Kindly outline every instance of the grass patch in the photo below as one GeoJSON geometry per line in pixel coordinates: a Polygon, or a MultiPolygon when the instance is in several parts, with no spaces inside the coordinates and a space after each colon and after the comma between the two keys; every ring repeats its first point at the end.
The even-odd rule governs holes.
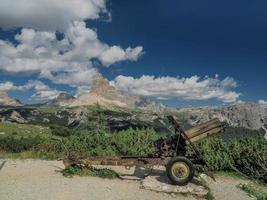
{"type": "Polygon", "coordinates": [[[45,137],[51,135],[51,131],[49,127],[39,126],[40,125],[23,124],[9,123],[1,122],[0,125],[0,130],[1,136],[11,136],[18,137],[25,136],[23,137],[30,136],[35,136],[40,135],[45,137]]]}
{"type": "Polygon", "coordinates": [[[75,175],[82,176],[93,176],[102,178],[113,179],[118,177],[118,175],[115,171],[108,169],[99,169],[92,167],[82,167],[74,166],[70,166],[62,171],[63,175],[63,176],[67,177],[71,177],[75,175]]]}
{"type": "Polygon", "coordinates": [[[239,188],[244,191],[251,196],[255,197],[258,200],[267,200],[267,193],[262,190],[261,189],[251,185],[252,184],[239,184],[238,187],[239,188]]]}
{"type": "Polygon", "coordinates": [[[50,160],[54,160],[59,158],[59,156],[54,153],[47,153],[32,151],[25,151],[17,153],[13,153],[3,152],[0,151],[0,159],[23,159],[21,160],[28,159],[39,159],[50,160]]]}
{"type": "Polygon", "coordinates": [[[219,176],[221,176],[230,177],[236,179],[248,180],[247,179],[247,177],[245,177],[238,173],[233,171],[218,171],[214,173],[219,176]]]}
{"type": "Polygon", "coordinates": [[[207,182],[207,181],[202,178],[200,178],[200,183],[204,188],[208,190],[208,192],[206,196],[206,199],[209,200],[215,200],[214,194],[212,192],[207,182]]]}

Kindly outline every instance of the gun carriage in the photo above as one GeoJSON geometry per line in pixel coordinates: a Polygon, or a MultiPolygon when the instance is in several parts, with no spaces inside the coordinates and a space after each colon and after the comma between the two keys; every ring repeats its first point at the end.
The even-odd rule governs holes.
{"type": "Polygon", "coordinates": [[[157,151],[154,156],[148,157],[120,156],[112,157],[96,157],[80,158],[72,159],[68,158],[62,161],[66,167],[73,165],[81,166],[104,165],[110,165],[130,167],[135,166],[145,166],[145,167],[157,165],[162,165],[166,167],[166,174],[173,184],[178,185],[185,185],[192,180],[195,174],[195,166],[200,165],[203,167],[206,174],[214,179],[212,171],[208,164],[204,159],[203,156],[194,143],[210,135],[218,133],[223,132],[225,127],[218,119],[214,119],[204,123],[196,126],[188,130],[184,131],[179,124],[176,119],[172,116],[167,116],[168,120],[174,129],[174,133],[169,138],[165,139],[160,139],[155,142],[155,144],[157,151]],[[190,157],[187,154],[188,148],[190,148],[193,153],[190,157]]]}

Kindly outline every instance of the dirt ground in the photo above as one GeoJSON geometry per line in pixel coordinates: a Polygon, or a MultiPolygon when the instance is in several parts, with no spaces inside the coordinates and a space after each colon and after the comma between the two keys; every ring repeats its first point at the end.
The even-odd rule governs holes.
{"type": "MultiPolygon", "coordinates": [[[[188,196],[169,194],[152,191],[140,188],[140,180],[128,180],[112,179],[114,180],[103,179],[96,177],[82,177],[64,178],[60,172],[63,168],[63,165],[61,161],[28,160],[6,160],[5,164],[1,166],[4,161],[0,159],[0,199],[3,200],[60,200],[95,200],[99,199],[120,200],[135,200],[139,199],[146,200],[167,200],[171,199],[182,200],[200,199],[189,195],[188,196]]],[[[235,186],[240,182],[231,178],[219,177],[216,182],[210,182],[210,186],[217,200],[221,200],[228,199],[243,200],[252,199],[243,192],[235,186]]]]}

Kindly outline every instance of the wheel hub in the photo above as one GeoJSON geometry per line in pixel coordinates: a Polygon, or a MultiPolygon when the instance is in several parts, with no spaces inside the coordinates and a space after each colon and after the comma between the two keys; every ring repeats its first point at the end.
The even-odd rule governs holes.
{"type": "Polygon", "coordinates": [[[185,163],[183,162],[178,162],[174,163],[171,169],[172,172],[175,177],[179,179],[185,179],[189,176],[190,172],[189,166],[185,163]]]}

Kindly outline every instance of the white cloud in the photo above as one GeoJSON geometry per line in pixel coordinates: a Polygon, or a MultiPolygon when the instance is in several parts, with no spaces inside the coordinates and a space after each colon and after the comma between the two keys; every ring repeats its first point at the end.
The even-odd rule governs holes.
{"type": "Polygon", "coordinates": [[[50,88],[49,86],[40,81],[36,80],[30,80],[24,85],[22,85],[18,86],[13,83],[9,81],[2,83],[0,83],[0,91],[8,92],[9,91],[27,91],[33,89],[35,93],[30,97],[36,100],[47,100],[52,99],[58,96],[59,93],[62,92],[55,89],[50,88]]]}
{"type": "MultiPolygon", "coordinates": [[[[106,0],[64,0],[60,1],[48,0],[22,0],[16,1],[4,0],[0,0],[0,28],[15,28],[22,27],[22,31],[13,38],[17,41],[14,44],[6,40],[0,40],[0,70],[18,75],[22,74],[37,74],[39,78],[43,78],[48,79],[57,84],[66,84],[77,89],[78,92],[89,87],[92,79],[97,74],[97,70],[94,66],[92,60],[97,59],[105,66],[108,67],[114,63],[127,60],[136,61],[142,53],[143,49],[140,45],[134,48],[130,47],[124,49],[117,45],[109,45],[99,40],[96,31],[90,28],[86,27],[84,20],[89,19],[97,19],[104,14],[109,17],[111,16],[106,7],[106,0]],[[56,34],[57,30],[62,34],[63,38],[59,39],[56,34]]],[[[5,85],[4,87],[10,87],[10,85],[5,85]]]]}
{"type": "Polygon", "coordinates": [[[258,103],[262,105],[267,105],[267,101],[260,99],[262,100],[258,100],[258,103]]]}
{"type": "Polygon", "coordinates": [[[50,100],[56,98],[60,93],[59,91],[55,90],[46,90],[42,91],[39,91],[37,92],[33,95],[30,97],[36,100],[50,100]]]}
{"type": "Polygon", "coordinates": [[[62,30],[66,29],[71,22],[76,21],[82,21],[86,19],[95,19],[99,18],[100,14],[103,13],[109,15],[106,8],[106,4],[105,0],[62,0],[58,1],[52,0],[19,0],[15,1],[9,0],[0,0],[0,26],[5,28],[22,27],[31,28],[41,30],[62,30]]]}
{"type": "Polygon", "coordinates": [[[0,40],[0,70],[15,74],[24,73],[30,74],[35,73],[39,74],[40,77],[48,79],[57,84],[66,84],[76,88],[90,85],[91,81],[97,72],[92,63],[91,59],[99,59],[104,65],[108,66],[116,62],[127,60],[136,61],[142,53],[142,47],[139,46],[135,48],[129,47],[125,50],[117,46],[110,46],[102,42],[98,39],[97,34],[94,30],[87,28],[84,22],[75,21],[69,25],[64,34],[65,36],[62,40],[58,40],[55,32],[50,31],[38,31],[31,29],[22,29],[20,34],[15,35],[18,45],[13,44],[7,41],[0,40]]]}
{"type": "Polygon", "coordinates": [[[105,65],[108,66],[118,61],[126,60],[130,60],[135,61],[141,56],[143,51],[143,47],[139,46],[135,48],[131,48],[129,47],[124,51],[121,47],[117,46],[113,46],[101,53],[100,57],[100,61],[105,65]]]}
{"type": "Polygon", "coordinates": [[[240,95],[238,92],[233,91],[237,86],[236,82],[233,78],[227,77],[223,80],[219,80],[218,77],[212,78],[206,77],[203,79],[197,76],[193,76],[188,78],[177,78],[168,76],[155,78],[154,76],[147,76],[143,75],[142,77],[136,79],[132,77],[122,76],[118,76],[110,83],[120,90],[126,93],[143,96],[160,98],[161,99],[173,99],[196,100],[201,100],[216,99],[227,103],[236,101],[240,95]]]}
{"type": "Polygon", "coordinates": [[[16,87],[12,82],[8,81],[7,82],[1,83],[0,84],[0,91],[5,91],[14,90],[15,86],[16,87]]]}

